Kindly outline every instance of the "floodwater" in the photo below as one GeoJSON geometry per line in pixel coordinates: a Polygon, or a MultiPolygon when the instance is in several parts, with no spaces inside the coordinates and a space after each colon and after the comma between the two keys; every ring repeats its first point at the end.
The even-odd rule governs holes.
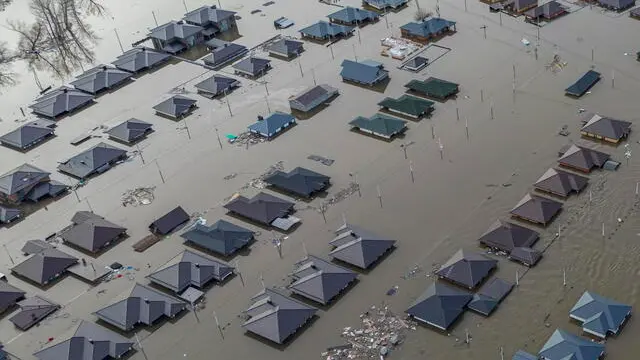
{"type": "MultiPolygon", "coordinates": [[[[228,98],[234,116],[229,116],[226,102],[198,97],[200,109],[187,119],[192,135],[191,141],[178,124],[153,116],[150,110],[172,87],[191,87],[210,72],[191,64],[170,65],[100,98],[98,104],[61,121],[57,138],[23,155],[2,148],[2,169],[28,161],[53,172],[55,162],[80,151],[66,144],[79,133],[100,125],[111,125],[133,116],[153,122],[157,132],[142,143],[146,164],[135,158],[94,179],[79,191],[81,204],[71,194],[0,233],[0,239],[17,262],[23,241],[44,236],[66,225],[73,211],[91,209],[128,229],[131,238],[100,256],[99,261],[128,263],[141,269],[131,276],[146,284],[147,262],[154,268],[172,258],[183,247],[177,235],[163,241],[139,256],[129,246],[143,236],[147,224],[177,203],[212,222],[225,217],[221,202],[278,160],[288,169],[301,165],[332,176],[331,196],[347,186],[355,173],[363,191],[329,208],[326,225],[319,213],[307,208],[324,200],[296,204],[303,224],[283,242],[283,260],[270,244],[270,232],[263,229],[249,255],[237,257],[246,286],[237,279],[208,291],[206,309],[138,333],[148,359],[315,359],[326,347],[339,344],[342,327],[357,325],[360,312],[386,301],[395,312],[402,312],[435,279],[425,276],[460,248],[480,251],[475,240],[498,218],[503,218],[548,168],[555,165],[559,148],[572,141],[610,153],[623,165],[617,172],[597,171],[590,175],[590,185],[581,195],[570,198],[554,222],[541,232],[538,250],[549,245],[540,264],[530,270],[501,258],[496,276],[513,280],[520,273],[519,285],[489,319],[467,312],[447,335],[421,327],[410,333],[403,347],[389,356],[393,359],[499,359],[501,346],[507,359],[520,347],[535,354],[557,327],[578,334],[581,329],[569,321],[568,311],[586,289],[639,307],[640,239],[636,185],[640,178],[636,133],[627,141],[633,154],[627,165],[623,148],[597,144],[579,137],[578,109],[583,108],[616,118],[638,122],[640,83],[635,55],[638,21],[586,7],[541,28],[538,60],[530,46],[536,44],[537,30],[519,19],[490,14],[484,4],[455,0],[439,3],[442,17],[457,21],[457,33],[437,42],[453,50],[417,75],[396,69],[398,61],[380,56],[379,41],[412,18],[415,4],[387,19],[361,29],[360,35],[333,45],[334,58],[326,47],[309,43],[299,62],[274,61],[274,69],[267,76],[269,96],[262,85],[243,80],[243,89],[228,98]],[[283,286],[294,262],[307,252],[326,257],[331,231],[341,225],[343,214],[348,221],[398,240],[398,248],[374,269],[360,276],[360,282],[331,307],[320,311],[319,318],[286,348],[276,348],[244,335],[238,315],[248,304],[249,297],[260,290],[261,275],[267,285],[283,286]],[[462,84],[459,99],[437,104],[433,118],[410,124],[406,137],[387,143],[348,131],[347,122],[358,115],[373,116],[383,96],[400,96],[407,80],[434,76],[462,84]],[[217,144],[214,128],[221,134],[241,132],[258,114],[287,109],[287,98],[315,81],[339,87],[341,94],[328,108],[269,143],[245,148],[217,144]],[[384,94],[339,82],[339,62],[356,57],[381,60],[392,73],[384,94]],[[563,89],[592,67],[592,48],[596,67],[604,79],[579,101],[563,97],[563,89]],[[156,199],[149,207],[122,208],[119,197],[127,188],[156,185],[156,199]],[[555,73],[546,67],[556,53],[568,65],[555,73]],[[332,166],[324,166],[306,159],[311,153],[337,160],[332,166]],[[412,277],[402,278],[416,265],[425,270],[412,277]],[[568,138],[556,134],[564,124],[572,132],[568,138]],[[223,326],[224,339],[217,331],[213,310],[223,326]],[[406,161],[400,145],[412,141],[406,161]],[[473,337],[470,345],[464,344],[465,328],[473,337]],[[398,294],[386,296],[386,291],[397,284],[398,294]],[[409,160],[414,170],[415,184],[410,181],[409,160]],[[517,91],[512,91],[514,64],[517,91]],[[443,159],[439,154],[438,141],[443,144],[443,159]],[[161,168],[166,184],[157,176],[161,168]],[[482,25],[488,26],[485,40],[482,25]],[[522,45],[523,36],[531,45],[522,45]]],[[[95,320],[91,313],[124,293],[134,283],[124,278],[91,288],[69,277],[45,292],[47,296],[66,306],[58,316],[21,335],[2,320],[0,334],[10,350],[25,359],[46,344],[47,337],[65,338],[78,319],[95,320]]],[[[274,17],[287,16],[296,21],[296,29],[337,9],[316,2],[303,5],[283,0],[267,8],[249,0],[235,7],[241,17],[239,42],[252,46],[276,34],[270,24],[274,17]],[[268,16],[249,15],[249,10],[260,7],[268,16]]],[[[640,326],[633,317],[619,336],[606,342],[609,359],[636,359],[640,326]]],[[[115,17],[114,25],[124,16],[121,34],[124,44],[139,36],[152,21],[141,2],[134,2],[130,9],[115,17]]],[[[100,59],[111,58],[119,51],[110,27],[97,25],[104,37],[97,52],[100,59]]],[[[182,14],[179,2],[163,2],[160,22],[182,14]]],[[[12,277],[11,282],[32,293],[41,291],[12,277]]],[[[4,270],[12,265],[9,256],[0,256],[4,270]]],[[[435,8],[435,1],[420,1],[421,7],[435,8]]],[[[248,189],[241,192],[251,196],[258,190],[248,189]]],[[[140,351],[132,358],[144,359],[140,351]]]]}

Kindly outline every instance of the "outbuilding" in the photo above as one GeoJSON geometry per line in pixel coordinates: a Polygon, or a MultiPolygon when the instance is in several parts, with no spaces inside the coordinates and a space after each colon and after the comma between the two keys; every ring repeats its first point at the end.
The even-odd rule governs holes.
{"type": "Polygon", "coordinates": [[[601,79],[601,74],[593,70],[589,70],[579,79],[576,82],[565,89],[565,95],[579,98],[585,94],[590,89],[601,79]]]}
{"type": "Polygon", "coordinates": [[[291,109],[303,112],[308,112],[325,103],[339,94],[339,90],[326,84],[321,84],[309,88],[289,99],[289,104],[291,109]]]}
{"type": "Polygon", "coordinates": [[[166,235],[170,233],[180,226],[189,221],[191,216],[187,213],[182,207],[178,206],[172,210],[155,221],[149,225],[149,230],[153,233],[160,235],[166,235]]]}

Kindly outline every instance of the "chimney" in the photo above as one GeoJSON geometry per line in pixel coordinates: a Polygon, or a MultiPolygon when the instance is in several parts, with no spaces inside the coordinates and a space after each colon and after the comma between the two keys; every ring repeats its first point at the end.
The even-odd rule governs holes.
{"type": "Polygon", "coordinates": [[[105,72],[108,68],[106,65],[103,65],[102,68],[105,72]]]}
{"type": "Polygon", "coordinates": [[[88,341],[90,344],[94,344],[94,342],[92,338],[89,338],[88,341]]]}
{"type": "Polygon", "coordinates": [[[68,91],[67,87],[66,89],[65,87],[62,91],[63,93],[67,93],[68,91]]]}

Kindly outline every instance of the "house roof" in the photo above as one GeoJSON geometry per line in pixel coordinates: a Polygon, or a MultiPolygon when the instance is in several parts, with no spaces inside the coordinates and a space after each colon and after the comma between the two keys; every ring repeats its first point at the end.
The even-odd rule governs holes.
{"type": "Polygon", "coordinates": [[[549,18],[551,16],[560,12],[565,11],[561,4],[554,0],[553,0],[541,5],[536,7],[526,12],[525,11],[525,15],[529,17],[536,18],[542,16],[549,18]]]}
{"type": "Polygon", "coordinates": [[[227,210],[252,220],[268,225],[276,219],[287,215],[294,209],[294,203],[268,194],[263,192],[261,192],[250,199],[243,196],[238,196],[224,206],[227,210]]]}
{"type": "Polygon", "coordinates": [[[8,320],[15,324],[15,326],[24,331],[25,331],[45,318],[60,308],[60,306],[40,296],[34,296],[21,301],[17,304],[20,306],[20,311],[8,320]]]}
{"type": "Polygon", "coordinates": [[[605,346],[603,345],[569,333],[557,328],[542,348],[538,355],[547,360],[598,360],[605,351],[605,346]]]}
{"type": "Polygon", "coordinates": [[[497,260],[491,259],[481,254],[459,250],[446,262],[440,268],[435,274],[450,281],[470,288],[474,288],[481,283],[486,276],[497,266],[497,260]]]}
{"type": "Polygon", "coordinates": [[[277,171],[264,179],[266,183],[273,186],[304,197],[309,197],[314,193],[324,190],[330,183],[330,177],[318,173],[301,167],[297,167],[286,173],[281,171],[277,171]]]}
{"type": "Polygon", "coordinates": [[[227,256],[232,254],[250,243],[254,236],[254,232],[224,220],[219,220],[211,226],[206,226],[201,224],[197,224],[181,235],[185,240],[205,249],[227,256]]]}
{"type": "Polygon", "coordinates": [[[588,183],[588,178],[564,171],[550,168],[532,185],[537,189],[565,197],[569,195],[572,191],[578,193],[586,187],[588,183]]]}
{"type": "Polygon", "coordinates": [[[371,11],[352,7],[348,6],[328,15],[327,17],[332,20],[340,21],[346,23],[359,22],[377,19],[379,17],[378,13],[371,11]]]}
{"type": "Polygon", "coordinates": [[[477,312],[486,316],[490,315],[504,298],[510,293],[513,288],[514,284],[510,282],[494,277],[482,286],[474,296],[472,300],[468,305],[469,308],[477,312]]]}
{"type": "Polygon", "coordinates": [[[583,118],[586,122],[580,131],[616,140],[622,139],[627,136],[631,130],[631,122],[604,117],[597,114],[587,113],[583,114],[583,118]]]}
{"type": "Polygon", "coordinates": [[[169,212],[153,222],[150,226],[156,232],[162,235],[166,235],[175,229],[179,226],[185,223],[190,220],[190,215],[180,206],[178,206],[169,212]]]}
{"type": "Polygon", "coordinates": [[[25,198],[32,201],[37,202],[42,198],[46,196],[54,197],[66,191],[70,187],[63,183],[54,180],[50,180],[46,182],[41,182],[35,185],[29,192],[25,198]]]}
{"type": "Polygon", "coordinates": [[[558,162],[563,165],[583,170],[589,172],[594,167],[602,167],[606,161],[611,157],[608,154],[584,147],[582,147],[575,145],[571,145],[559,159],[558,162]]]}
{"type": "Polygon", "coordinates": [[[114,61],[112,63],[116,68],[134,73],[138,72],[145,69],[151,68],[169,59],[170,55],[144,47],[137,47],[128,51],[121,55],[114,61]]]}
{"type": "Polygon", "coordinates": [[[51,174],[26,163],[0,176],[0,192],[7,195],[13,195],[34,185],[46,179],[51,174]]]}
{"type": "Polygon", "coordinates": [[[619,329],[631,312],[632,308],[631,306],[606,298],[586,290],[570,311],[570,317],[583,323],[582,325],[585,332],[604,338],[610,333],[617,334],[619,329]]]}
{"type": "Polygon", "coordinates": [[[287,39],[282,38],[282,39],[276,41],[266,46],[267,51],[287,56],[298,53],[302,50],[304,42],[287,39]]]}
{"type": "Polygon", "coordinates": [[[509,259],[515,260],[521,262],[526,265],[531,266],[535,265],[539,261],[542,256],[541,252],[529,247],[517,247],[512,250],[509,255],[509,259]]]}
{"type": "Polygon", "coordinates": [[[353,127],[356,127],[362,130],[368,131],[380,136],[390,137],[403,131],[406,127],[406,121],[382,114],[376,114],[368,119],[360,116],[348,123],[353,127]]]}
{"type": "Polygon", "coordinates": [[[499,303],[497,300],[487,296],[479,294],[473,294],[472,299],[467,306],[471,310],[472,310],[485,316],[489,316],[495,309],[499,303]]]}
{"type": "Polygon", "coordinates": [[[364,2],[371,5],[375,5],[383,7],[391,7],[395,8],[409,2],[409,0],[364,0],[364,2]]]}
{"type": "Polygon", "coordinates": [[[579,79],[573,84],[566,89],[565,88],[565,92],[570,95],[577,96],[581,96],[585,93],[599,80],[601,75],[597,71],[589,70],[579,79]]]}
{"type": "Polygon", "coordinates": [[[261,58],[257,57],[250,56],[234,64],[233,68],[237,70],[255,75],[256,75],[266,70],[270,65],[271,60],[261,58]]]}
{"type": "Polygon", "coordinates": [[[401,25],[401,30],[404,30],[415,36],[428,37],[436,35],[440,33],[447,28],[455,25],[457,23],[455,21],[451,21],[437,17],[434,17],[422,22],[411,22],[402,26],[401,25]]]}
{"type": "Polygon", "coordinates": [[[170,98],[154,106],[153,109],[160,113],[176,118],[180,116],[184,115],[190,111],[191,109],[197,102],[196,100],[180,95],[175,95],[170,98]]]}
{"type": "Polygon", "coordinates": [[[188,24],[181,21],[170,21],[151,30],[148,36],[151,38],[160,40],[167,41],[174,39],[186,39],[202,31],[202,28],[199,26],[188,24]]]}
{"type": "Polygon", "coordinates": [[[562,208],[562,203],[547,198],[526,194],[510,212],[510,214],[523,218],[527,220],[543,224],[548,223],[562,208]]]}
{"type": "Polygon", "coordinates": [[[517,247],[531,247],[539,238],[539,233],[535,231],[519,225],[498,220],[489,227],[489,229],[477,240],[482,244],[489,247],[499,249],[506,252],[510,252],[517,247]]]}
{"type": "Polygon", "coordinates": [[[8,308],[16,304],[17,300],[21,299],[25,294],[26,292],[11,285],[6,281],[0,281],[0,313],[5,311],[8,308]]]}
{"type": "Polygon", "coordinates": [[[78,259],[72,256],[54,248],[49,248],[39,253],[34,254],[22,262],[13,267],[11,271],[34,282],[42,285],[53,279],[57,275],[63,273],[68,268],[74,264],[77,263],[78,259]]]}
{"type": "Polygon", "coordinates": [[[137,283],[127,297],[103,308],[93,313],[99,318],[125,331],[131,330],[136,324],[141,323],[147,325],[151,325],[162,316],[173,317],[186,308],[186,303],[173,297],[167,295],[151,288],[137,283]]]}
{"type": "Polygon", "coordinates": [[[69,87],[63,86],[37,98],[33,104],[28,106],[37,114],[49,117],[55,117],[64,113],[70,112],[87,104],[94,101],[93,95],[82,92],[69,87]]]}
{"type": "Polygon", "coordinates": [[[336,24],[331,23],[326,21],[319,21],[313,24],[298,31],[304,35],[302,36],[309,36],[319,38],[341,36],[347,35],[355,30],[354,27],[336,24]]]}
{"type": "Polygon", "coordinates": [[[91,217],[79,223],[74,223],[74,225],[60,234],[64,241],[93,253],[97,252],[126,232],[126,228],[122,227],[111,222],[93,213],[91,217]]]}
{"type": "Polygon", "coordinates": [[[434,102],[429,100],[417,98],[417,97],[407,95],[403,95],[396,99],[390,98],[388,97],[378,103],[379,106],[384,107],[404,113],[412,115],[416,117],[428,112],[434,108],[434,102]]]}
{"type": "Polygon", "coordinates": [[[538,360],[538,357],[522,350],[518,350],[514,355],[512,359],[513,360],[538,360]]]}
{"type": "Polygon", "coordinates": [[[153,125],[149,123],[135,118],[131,118],[113,127],[106,132],[111,138],[127,143],[132,143],[146,134],[152,130],[153,125]]]}
{"type": "Polygon", "coordinates": [[[298,94],[291,100],[299,103],[306,107],[312,105],[318,101],[318,99],[325,99],[332,96],[328,94],[338,93],[338,89],[325,84],[321,84],[309,88],[298,94]]]}
{"type": "Polygon", "coordinates": [[[384,79],[388,76],[388,71],[383,69],[382,67],[365,62],[357,62],[349,60],[343,60],[341,65],[342,69],[340,74],[343,79],[350,80],[366,84],[373,84],[384,79]]]}
{"type": "Polygon", "coordinates": [[[472,295],[465,291],[448,286],[441,282],[435,282],[420,295],[410,306],[406,311],[409,315],[421,321],[443,330],[447,330],[464,311],[464,307],[471,301],[472,295]]]}
{"type": "Polygon", "coordinates": [[[79,178],[84,178],[93,174],[103,166],[111,164],[116,161],[126,157],[127,151],[110,145],[101,141],[100,143],[86,150],[59,164],[58,169],[60,171],[79,178]]]}
{"type": "Polygon", "coordinates": [[[53,245],[43,240],[30,240],[26,241],[24,246],[22,247],[21,252],[28,255],[39,253],[47,249],[52,248],[53,248],[53,245]]]}
{"type": "Polygon", "coordinates": [[[416,70],[420,69],[428,64],[428,58],[421,56],[416,56],[404,63],[405,67],[416,70]]]}
{"type": "Polygon", "coordinates": [[[222,46],[216,47],[210,54],[203,58],[204,62],[211,65],[220,65],[242,55],[249,50],[244,46],[239,44],[225,42],[222,46]]]}
{"type": "Polygon", "coordinates": [[[73,336],[59,343],[36,352],[34,355],[39,360],[103,360],[109,358],[120,358],[128,352],[133,349],[134,342],[114,332],[90,322],[82,320],[77,328],[73,336]]]}
{"type": "Polygon", "coordinates": [[[252,298],[252,305],[245,311],[250,317],[242,326],[247,330],[260,336],[276,343],[281,344],[288,338],[296,332],[311,318],[315,315],[317,309],[302,303],[286,296],[274,289],[266,289],[252,298]]]}
{"type": "Polygon", "coordinates": [[[330,243],[335,248],[328,254],[334,258],[349,264],[365,269],[370,266],[395,245],[395,241],[372,233],[357,226],[349,224],[345,224],[336,231],[336,236],[330,243]]]}
{"type": "Polygon", "coordinates": [[[102,65],[103,66],[89,70],[76,78],[78,79],[69,83],[77,89],[93,94],[105,89],[109,89],[130,79],[132,75],[130,72],[102,65]]]}
{"type": "Polygon", "coordinates": [[[287,287],[295,293],[322,304],[327,304],[352,282],[357,278],[357,273],[331,263],[325,260],[309,254],[307,257],[295,265],[295,269],[292,275],[294,281],[287,287]]]}
{"type": "Polygon", "coordinates": [[[233,17],[237,12],[220,9],[215,6],[203,6],[199,8],[189,12],[184,15],[184,18],[187,22],[201,26],[205,26],[218,23],[226,19],[233,17]]]}
{"type": "Polygon", "coordinates": [[[31,145],[53,134],[54,132],[53,128],[38,125],[34,123],[28,123],[0,137],[0,143],[20,149],[26,149],[31,145]]]}
{"type": "Polygon", "coordinates": [[[290,124],[295,123],[295,118],[293,115],[277,111],[265,118],[256,122],[247,128],[252,132],[257,133],[263,136],[268,138],[273,136],[277,134],[283,130],[286,126],[290,124]]]}
{"type": "Polygon", "coordinates": [[[212,280],[221,281],[233,274],[234,268],[227,264],[209,257],[187,250],[185,250],[147,276],[153,282],[175,292],[181,292],[190,286],[202,288],[212,280]]]}
{"type": "Polygon", "coordinates": [[[432,77],[431,77],[423,81],[414,79],[405,85],[408,89],[424,94],[428,96],[439,98],[446,98],[458,92],[459,86],[458,84],[451,82],[432,77]]]}
{"type": "Polygon", "coordinates": [[[4,222],[7,223],[17,218],[21,215],[21,211],[19,209],[11,208],[0,206],[0,223],[4,222]]]}
{"type": "Polygon", "coordinates": [[[208,78],[203,81],[196,84],[195,86],[197,90],[209,93],[216,95],[224,92],[236,86],[240,86],[240,82],[238,80],[225,76],[215,75],[208,78]]]}

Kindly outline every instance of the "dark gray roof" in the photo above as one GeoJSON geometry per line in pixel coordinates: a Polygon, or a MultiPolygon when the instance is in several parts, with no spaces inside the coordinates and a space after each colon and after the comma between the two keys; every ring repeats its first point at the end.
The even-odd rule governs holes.
{"type": "Polygon", "coordinates": [[[209,257],[187,250],[185,250],[165,264],[147,276],[152,282],[164,287],[177,293],[181,292],[190,286],[200,288],[204,288],[210,281],[215,280],[220,282],[229,276],[233,274],[234,268],[227,264],[209,257]]]}
{"type": "Polygon", "coordinates": [[[497,265],[497,261],[489,258],[481,254],[459,250],[444,264],[440,268],[436,274],[440,277],[455,283],[472,289],[479,285],[497,265]]]}
{"type": "Polygon", "coordinates": [[[485,316],[489,316],[495,309],[499,303],[497,300],[487,296],[479,294],[474,294],[471,300],[467,306],[469,309],[485,316]]]}
{"type": "Polygon", "coordinates": [[[195,106],[197,101],[193,99],[180,95],[175,95],[170,98],[154,106],[153,108],[156,112],[175,118],[179,117],[186,114],[195,106]]]}
{"type": "Polygon", "coordinates": [[[22,262],[13,267],[11,271],[22,277],[30,280],[38,284],[43,285],[47,283],[66,271],[66,269],[76,263],[78,259],[57,249],[51,248],[31,256],[22,262]]]}
{"type": "Polygon", "coordinates": [[[319,21],[314,24],[304,28],[298,31],[304,36],[308,36],[317,38],[321,38],[341,36],[345,36],[354,31],[356,29],[353,27],[330,23],[326,21],[319,21]]]}
{"type": "MultiPolygon", "coordinates": [[[[586,187],[588,183],[588,178],[552,168],[550,168],[532,185],[537,189],[561,196],[566,197],[572,192],[578,193],[586,187]]],[[[530,245],[522,245],[526,247],[530,245]]]]}
{"type": "Polygon", "coordinates": [[[477,294],[479,294],[493,299],[497,301],[501,301],[510,293],[513,288],[514,284],[508,281],[498,278],[494,277],[488,281],[478,290],[477,294]]]}
{"type": "Polygon", "coordinates": [[[281,171],[277,171],[263,180],[268,184],[294,194],[305,197],[309,197],[313,194],[325,190],[330,184],[330,177],[315,172],[301,167],[297,167],[287,173],[281,171]]]}
{"type": "Polygon", "coordinates": [[[203,6],[199,8],[189,12],[184,15],[184,19],[189,23],[201,26],[207,26],[213,24],[219,23],[223,20],[233,17],[237,12],[220,9],[215,6],[203,6]]]}
{"type": "Polygon", "coordinates": [[[587,113],[582,115],[585,121],[585,125],[581,128],[581,132],[585,132],[591,134],[615,140],[619,140],[626,137],[630,132],[632,123],[627,121],[619,120],[601,116],[597,114],[587,113]]]}
{"type": "Polygon", "coordinates": [[[509,255],[509,259],[520,262],[528,266],[532,266],[536,264],[540,259],[542,257],[542,253],[534,249],[527,247],[517,247],[512,250],[509,255]]]}
{"type": "Polygon", "coordinates": [[[65,86],[48,93],[36,99],[34,104],[29,107],[37,114],[48,117],[56,117],[65,113],[70,112],[92,102],[93,102],[94,96],[65,86]]]}
{"type": "Polygon", "coordinates": [[[113,127],[106,132],[110,138],[123,142],[128,143],[132,143],[139,139],[143,137],[151,131],[153,125],[149,123],[135,118],[131,118],[113,127]]]}
{"type": "Polygon", "coordinates": [[[181,235],[185,240],[205,249],[227,256],[232,254],[248,244],[254,238],[254,232],[223,220],[218,220],[216,223],[209,227],[201,224],[197,224],[181,235]]]}
{"type": "Polygon", "coordinates": [[[54,180],[50,180],[46,182],[41,182],[34,186],[29,192],[25,198],[31,201],[36,202],[46,196],[53,197],[57,196],[64,192],[68,190],[69,186],[63,183],[54,180]]]}
{"type": "Polygon", "coordinates": [[[171,21],[171,22],[161,25],[151,30],[148,36],[153,39],[157,39],[165,41],[169,41],[173,39],[186,39],[193,36],[202,31],[202,28],[199,26],[187,24],[181,21],[171,21]]]}
{"type": "Polygon", "coordinates": [[[294,209],[294,203],[268,194],[263,192],[261,192],[250,199],[243,196],[239,196],[223,206],[231,212],[235,213],[254,221],[267,225],[271,224],[277,218],[286,216],[294,209]]]}
{"type": "Polygon", "coordinates": [[[211,66],[219,66],[224,64],[245,54],[249,50],[244,46],[239,44],[233,43],[224,43],[223,45],[215,48],[210,54],[203,58],[204,64],[211,66]]]}
{"type": "Polygon", "coordinates": [[[365,269],[373,264],[377,260],[394,246],[396,241],[376,235],[355,225],[345,224],[336,231],[337,236],[329,243],[336,248],[328,254],[334,258],[349,264],[365,269]]]}
{"type": "Polygon", "coordinates": [[[447,330],[464,311],[464,307],[471,301],[472,295],[462,290],[448,286],[441,282],[435,282],[420,296],[414,302],[406,311],[406,313],[418,320],[442,330],[447,330]]]}
{"type": "Polygon", "coordinates": [[[283,38],[272,43],[266,46],[266,51],[271,52],[285,56],[289,56],[293,55],[298,54],[302,51],[304,42],[302,42],[283,38]]]}
{"type": "Polygon", "coordinates": [[[170,55],[147,48],[143,47],[138,47],[130,50],[119,56],[112,64],[119,69],[125,70],[134,73],[153,67],[170,59],[170,55]]]}
{"type": "Polygon", "coordinates": [[[456,22],[437,17],[433,17],[421,22],[411,22],[401,26],[401,30],[403,30],[414,36],[416,36],[428,38],[440,34],[444,31],[448,30],[452,27],[455,26],[456,22]]]}
{"type": "Polygon", "coordinates": [[[630,305],[625,304],[609,299],[586,290],[570,311],[570,317],[582,323],[583,330],[588,333],[605,339],[609,333],[614,334],[618,334],[621,327],[630,315],[632,308],[630,305]]]}
{"type": "Polygon", "coordinates": [[[153,222],[150,226],[150,229],[154,232],[164,235],[168,234],[179,226],[185,223],[190,220],[190,216],[182,207],[178,206],[169,212],[153,222]]]}
{"type": "Polygon", "coordinates": [[[325,84],[320,84],[307,89],[302,92],[298,94],[292,99],[289,101],[294,101],[300,103],[302,106],[307,107],[312,105],[318,102],[318,99],[325,100],[327,99],[335,93],[338,93],[338,89],[325,84]]]}
{"type": "Polygon", "coordinates": [[[588,172],[594,167],[602,167],[606,161],[611,157],[608,154],[584,147],[573,145],[572,144],[560,158],[558,162],[562,165],[583,171],[588,172]]]}
{"type": "Polygon", "coordinates": [[[55,247],[54,246],[47,242],[42,240],[28,240],[23,247],[22,246],[21,252],[28,255],[40,253],[47,249],[51,248],[55,247]]]}
{"type": "Polygon", "coordinates": [[[553,219],[553,218],[562,208],[562,203],[550,199],[529,194],[526,194],[514,208],[509,213],[513,215],[535,223],[546,224],[553,219]]]}
{"type": "Polygon", "coordinates": [[[542,16],[548,19],[561,13],[566,12],[560,3],[553,0],[525,12],[525,15],[529,17],[536,18],[542,16]]]}
{"type": "Polygon", "coordinates": [[[9,319],[15,326],[24,331],[43,320],[45,318],[60,308],[60,306],[48,300],[38,296],[35,296],[21,301],[17,304],[20,306],[20,311],[9,319]]]}
{"type": "Polygon", "coordinates": [[[85,178],[99,172],[103,169],[107,168],[111,165],[120,160],[126,159],[127,151],[110,145],[106,143],[102,142],[82,152],[63,162],[58,166],[58,170],[78,178],[85,178]]]}
{"type": "Polygon", "coordinates": [[[508,222],[504,222],[499,220],[492,224],[489,228],[478,240],[481,244],[507,252],[513,251],[512,250],[517,247],[531,247],[539,238],[539,233],[533,230],[508,222]]]}
{"type": "Polygon", "coordinates": [[[2,206],[0,206],[0,223],[8,223],[20,217],[21,213],[22,212],[18,209],[13,208],[9,208],[2,206]]]}
{"type": "Polygon", "coordinates": [[[538,357],[522,350],[518,350],[514,355],[512,359],[513,360],[538,360],[538,357]]]}
{"type": "Polygon", "coordinates": [[[11,285],[5,280],[0,280],[0,313],[15,305],[18,300],[24,297],[25,292],[11,285]]]}
{"type": "Polygon", "coordinates": [[[65,242],[69,243],[93,253],[98,252],[110,243],[116,240],[126,232],[126,228],[122,227],[111,222],[98,215],[94,215],[80,223],[76,223],[71,227],[59,234],[65,242]]]}
{"type": "Polygon", "coordinates": [[[317,309],[290,298],[273,289],[266,289],[252,298],[252,305],[246,310],[246,314],[251,317],[241,326],[247,330],[260,336],[276,343],[281,344],[288,338],[296,332],[311,318],[315,315],[317,309]]]}
{"type": "Polygon", "coordinates": [[[342,69],[340,74],[343,79],[369,85],[379,82],[387,78],[389,74],[388,71],[383,69],[382,66],[371,64],[365,61],[361,62],[357,62],[349,60],[343,60],[341,65],[342,69]]]}
{"type": "Polygon", "coordinates": [[[111,88],[120,84],[130,79],[132,75],[130,72],[114,68],[108,67],[103,65],[103,66],[90,70],[89,70],[76,78],[78,79],[69,83],[77,89],[93,94],[97,93],[103,90],[111,88]]]}
{"type": "Polygon", "coordinates": [[[263,72],[269,68],[271,60],[251,56],[244,59],[234,64],[233,67],[235,69],[242,72],[248,73],[255,76],[262,72],[263,72]]]}
{"type": "Polygon", "coordinates": [[[328,15],[327,17],[332,20],[336,21],[340,21],[346,23],[358,22],[369,21],[377,19],[380,16],[376,12],[348,6],[328,15]]]}
{"type": "Polygon", "coordinates": [[[405,63],[404,62],[404,67],[406,67],[412,70],[416,71],[421,69],[428,64],[428,58],[421,56],[415,56],[415,57],[409,60],[405,63]]]}
{"type": "Polygon", "coordinates": [[[336,265],[315,256],[309,255],[306,258],[296,264],[292,277],[294,281],[288,286],[291,291],[321,304],[327,304],[352,282],[357,278],[357,274],[352,271],[336,265]]]}
{"type": "Polygon", "coordinates": [[[221,94],[231,90],[234,87],[240,86],[240,82],[237,80],[226,76],[214,75],[195,85],[195,88],[199,91],[205,92],[210,94],[215,95],[221,94]]]}
{"type": "Polygon", "coordinates": [[[22,126],[0,137],[0,142],[4,145],[23,150],[28,148],[33,145],[54,134],[54,130],[51,128],[30,123],[22,126]]]}
{"type": "Polygon", "coordinates": [[[134,342],[110,330],[87,321],[82,321],[72,337],[52,346],[46,348],[35,353],[34,356],[40,360],[95,360],[116,359],[121,357],[133,349],[134,342]]]}
{"type": "Polygon", "coordinates": [[[603,345],[569,333],[565,331],[557,329],[554,332],[539,352],[538,356],[545,360],[599,360],[605,351],[605,346],[603,345]]]}
{"type": "Polygon", "coordinates": [[[596,83],[600,80],[600,73],[590,70],[585,74],[573,84],[566,89],[565,90],[566,94],[574,96],[579,97],[583,95],[596,83]]]}
{"type": "Polygon", "coordinates": [[[49,177],[50,173],[44,171],[36,167],[29,164],[24,164],[0,176],[0,192],[7,195],[12,195],[25,190],[42,181],[49,177]]]}
{"type": "Polygon", "coordinates": [[[186,309],[186,303],[173,297],[167,295],[151,288],[140,284],[136,284],[130,293],[125,299],[118,301],[99,310],[94,313],[98,318],[125,331],[131,330],[136,324],[141,323],[147,325],[151,325],[164,315],[171,318],[186,309]]]}

